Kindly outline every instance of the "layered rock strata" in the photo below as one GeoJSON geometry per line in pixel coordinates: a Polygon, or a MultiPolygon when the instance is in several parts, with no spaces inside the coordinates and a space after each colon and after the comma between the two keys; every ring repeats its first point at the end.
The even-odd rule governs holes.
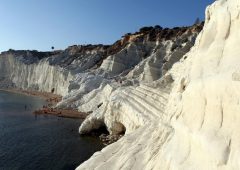
{"type": "Polygon", "coordinates": [[[206,15],[205,25],[202,31],[197,38],[195,46],[160,79],[151,83],[142,83],[138,86],[121,88],[113,92],[107,104],[103,105],[104,109],[101,109],[85,121],[88,125],[81,124],[80,132],[87,130],[83,127],[88,127],[91,122],[103,120],[112,133],[119,133],[123,128],[126,128],[126,134],[117,142],[105,148],[100,152],[95,153],[90,159],[78,167],[77,170],[88,169],[142,169],[146,170],[159,169],[182,169],[186,170],[198,169],[225,170],[229,169],[234,170],[240,169],[240,136],[239,127],[240,123],[239,114],[240,110],[239,103],[239,61],[240,52],[238,45],[240,40],[239,33],[239,28],[240,0],[219,0],[207,8],[206,15]]]}
{"type": "MultiPolygon", "coordinates": [[[[82,135],[90,132],[95,129],[105,126],[111,135],[126,133],[120,140],[108,146],[101,151],[95,154],[87,161],[77,169],[158,169],[170,167],[169,161],[173,153],[178,158],[174,151],[182,147],[189,146],[183,141],[174,147],[169,144],[173,141],[173,146],[178,130],[181,136],[183,132],[172,124],[171,120],[175,118],[176,113],[172,110],[178,111],[181,96],[176,97],[178,93],[182,93],[187,88],[186,84],[187,78],[179,80],[182,73],[184,73],[185,66],[182,62],[191,61],[193,51],[186,55],[194,44],[197,36],[202,28],[202,24],[189,27],[163,28],[159,26],[142,28],[136,33],[123,35],[122,39],[110,46],[100,45],[72,46],[62,51],[39,53],[35,51],[17,51],[11,50],[0,55],[0,84],[2,88],[14,87],[24,89],[52,92],[63,96],[62,101],[58,103],[56,107],[66,109],[71,108],[78,109],[80,112],[91,113],[82,124],[79,131],[82,135]],[[180,60],[182,60],[179,64],[173,65],[180,60]],[[177,87],[181,89],[178,92],[177,87]]],[[[185,149],[179,156],[179,161],[183,160],[181,156],[185,154],[185,149]]],[[[187,138],[188,132],[184,131],[187,138]]],[[[198,37],[198,45],[200,41],[198,37]]]]}

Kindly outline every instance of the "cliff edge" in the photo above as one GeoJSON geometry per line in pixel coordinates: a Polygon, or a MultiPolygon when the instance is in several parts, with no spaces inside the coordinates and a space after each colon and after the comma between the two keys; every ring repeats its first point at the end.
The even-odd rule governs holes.
{"type": "Polygon", "coordinates": [[[188,27],[164,28],[159,26],[142,28],[136,33],[128,33],[111,45],[77,45],[69,47],[65,50],[52,52],[18,51],[11,50],[0,55],[0,87],[5,88],[16,88],[52,92],[63,96],[62,101],[57,104],[57,108],[75,108],[82,112],[91,113],[80,126],[79,133],[83,135],[103,126],[107,128],[110,134],[125,134],[120,140],[108,146],[101,151],[96,153],[88,160],[78,167],[77,170],[102,169],[106,170],[119,169],[214,169],[240,169],[240,159],[239,105],[239,94],[238,89],[240,77],[239,60],[240,51],[237,47],[240,41],[239,32],[239,26],[240,0],[219,0],[207,8],[206,13],[205,25],[201,24],[188,27]]]}
{"type": "Polygon", "coordinates": [[[239,101],[240,60],[240,52],[238,45],[240,40],[239,33],[239,27],[240,1],[236,0],[219,0],[206,9],[206,18],[204,27],[202,31],[199,35],[193,48],[186,54],[161,78],[151,83],[142,82],[137,86],[118,89],[112,93],[109,100],[96,112],[84,121],[79,132],[86,131],[85,127],[90,128],[91,121],[100,123],[103,120],[112,133],[118,133],[126,129],[125,136],[115,143],[94,154],[90,159],[78,167],[77,170],[86,169],[181,169],[187,170],[188,169],[240,169],[240,138],[239,133],[240,118],[238,113],[240,112],[239,101]]]}

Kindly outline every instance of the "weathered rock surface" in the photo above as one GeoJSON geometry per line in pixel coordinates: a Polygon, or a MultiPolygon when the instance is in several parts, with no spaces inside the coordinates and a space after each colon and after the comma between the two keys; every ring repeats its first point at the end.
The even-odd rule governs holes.
{"type": "Polygon", "coordinates": [[[240,118],[239,114],[240,110],[239,103],[240,57],[240,50],[238,47],[240,39],[240,32],[239,28],[240,24],[240,0],[219,0],[207,8],[205,25],[202,31],[197,38],[195,46],[160,79],[151,83],[142,83],[138,86],[131,86],[123,88],[119,88],[112,93],[107,103],[102,105],[103,108],[91,115],[81,126],[80,132],[86,132],[92,122],[99,122],[103,121],[113,135],[122,131],[122,127],[126,127],[126,134],[118,141],[105,148],[100,152],[95,153],[90,159],[78,167],[77,170],[88,169],[142,169],[146,170],[159,169],[173,169],[190,170],[194,169],[225,170],[229,169],[231,170],[240,169],[240,118]]]}
{"type": "MultiPolygon", "coordinates": [[[[108,146],[101,151],[96,153],[87,161],[77,168],[80,169],[168,169],[189,168],[198,167],[195,158],[190,158],[190,165],[180,164],[188,159],[188,154],[191,150],[190,132],[192,129],[180,121],[179,111],[183,109],[185,93],[189,87],[187,83],[191,82],[191,75],[187,75],[194,65],[195,58],[202,47],[199,45],[206,30],[199,36],[197,45],[191,52],[186,55],[194,44],[197,36],[202,28],[203,24],[193,26],[169,29],[158,26],[152,27],[145,27],[133,34],[127,34],[111,46],[100,45],[72,46],[63,51],[40,53],[33,51],[10,51],[0,54],[0,87],[12,87],[51,92],[62,95],[63,99],[57,104],[57,108],[74,108],[82,112],[91,113],[84,121],[79,129],[80,134],[86,134],[105,125],[111,136],[126,133],[120,140],[108,146]],[[180,60],[182,62],[173,65],[180,60]]],[[[216,149],[220,162],[226,159],[221,154],[229,151],[220,135],[213,144],[218,144],[218,139],[222,140],[219,145],[223,147],[219,153],[216,149]]],[[[201,133],[194,133],[196,141],[201,133]]],[[[191,114],[192,110],[186,110],[186,115],[191,114]]],[[[201,69],[207,63],[202,62],[201,69]]],[[[211,22],[209,19],[205,30],[211,22]]],[[[192,97],[190,92],[185,95],[192,97]]],[[[191,102],[197,105],[193,98],[191,102]]]]}

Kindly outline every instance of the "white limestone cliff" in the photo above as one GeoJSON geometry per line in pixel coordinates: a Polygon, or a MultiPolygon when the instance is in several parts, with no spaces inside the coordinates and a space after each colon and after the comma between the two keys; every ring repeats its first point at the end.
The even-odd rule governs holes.
{"type": "Polygon", "coordinates": [[[59,67],[54,66],[50,65],[46,59],[44,59],[36,63],[30,64],[23,64],[21,60],[22,58],[17,58],[14,56],[10,54],[11,55],[3,55],[0,59],[0,66],[1,64],[0,71],[1,77],[10,79],[13,83],[15,86],[16,84],[18,88],[25,89],[30,89],[42,91],[51,92],[52,88],[56,89],[55,93],[63,95],[66,95],[68,91],[69,82],[72,78],[72,77],[71,73],[67,72],[65,72],[59,67]]]}
{"type": "Polygon", "coordinates": [[[217,170],[222,169],[228,169],[235,170],[240,169],[240,107],[239,103],[240,59],[240,50],[238,46],[240,39],[240,17],[240,0],[219,0],[207,8],[205,25],[202,32],[198,37],[195,45],[188,54],[177,63],[173,67],[163,78],[152,83],[146,84],[142,83],[138,86],[124,87],[120,88],[112,93],[109,99],[104,102],[101,107],[85,120],[80,128],[80,133],[88,131],[96,125],[100,126],[104,123],[112,134],[118,133],[126,129],[125,136],[118,141],[105,148],[101,151],[96,153],[87,161],[78,167],[77,170],[90,169],[102,170],[133,169],[142,169],[146,170],[159,169],[180,169],[184,170],[201,169],[217,170]]]}
{"type": "MultiPolygon", "coordinates": [[[[110,46],[97,45],[77,46],[73,46],[63,51],[59,51],[40,54],[33,51],[11,51],[0,54],[0,87],[4,88],[8,87],[12,87],[24,89],[30,89],[51,92],[54,88],[54,92],[63,96],[63,100],[58,103],[56,107],[63,108],[77,108],[79,111],[91,113],[84,121],[79,129],[80,134],[84,134],[101,127],[106,126],[110,134],[114,134],[125,133],[124,137],[115,143],[106,147],[100,152],[95,153],[90,159],[78,167],[78,169],[110,169],[166,169],[172,166],[171,169],[177,169],[182,167],[177,163],[182,161],[189,150],[188,142],[189,136],[187,125],[179,123],[177,118],[184,102],[179,99],[183,99],[184,90],[187,90],[186,81],[190,82],[188,71],[194,64],[186,64],[193,61],[194,55],[199,53],[198,48],[202,38],[198,38],[198,43],[187,56],[184,56],[191,48],[194,44],[197,36],[202,27],[201,25],[195,25],[191,27],[164,29],[159,26],[142,28],[138,33],[124,35],[122,39],[110,46]],[[172,66],[181,59],[182,62],[172,66]],[[178,144],[177,140],[183,140],[178,144]],[[177,153],[180,147],[181,152],[177,153]],[[187,77],[182,78],[183,74],[187,77]]],[[[225,152],[224,142],[220,143],[223,147],[222,151],[216,154],[225,152]]],[[[202,134],[194,133],[196,139],[202,134]]],[[[217,144],[218,140],[214,138],[217,144]]]]}
{"type": "Polygon", "coordinates": [[[69,87],[70,92],[63,99],[58,105],[58,107],[72,107],[77,108],[81,111],[86,112],[94,112],[98,110],[96,107],[106,102],[110,96],[111,92],[121,87],[130,86],[135,86],[139,84],[139,82],[151,82],[160,78],[171,68],[173,64],[179,60],[184,54],[188,52],[193,45],[198,34],[198,30],[200,26],[193,26],[193,27],[182,29],[177,27],[176,32],[180,32],[179,36],[172,34],[169,39],[163,39],[156,41],[146,41],[142,42],[136,41],[130,42],[123,48],[113,54],[108,56],[103,61],[99,68],[88,70],[82,73],[78,73],[71,83],[69,87]]]}

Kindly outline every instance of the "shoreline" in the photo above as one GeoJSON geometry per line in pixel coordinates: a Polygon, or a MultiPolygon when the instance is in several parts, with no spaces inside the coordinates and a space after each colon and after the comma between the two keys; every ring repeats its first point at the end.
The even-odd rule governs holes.
{"type": "Polygon", "coordinates": [[[34,111],[33,114],[40,115],[52,115],[60,117],[69,118],[80,119],[84,119],[89,115],[86,113],[80,112],[74,109],[61,109],[48,107],[44,107],[42,108],[34,111]]]}
{"type": "Polygon", "coordinates": [[[88,113],[79,112],[78,110],[74,109],[62,109],[54,108],[55,105],[62,100],[62,96],[48,92],[44,92],[29,90],[24,90],[13,88],[9,89],[11,88],[5,89],[1,88],[0,91],[4,91],[14,93],[30,96],[40,97],[46,101],[46,105],[44,105],[41,109],[33,111],[33,114],[44,115],[52,115],[60,117],[70,118],[79,119],[85,119],[88,115],[88,113]]]}
{"type": "Polygon", "coordinates": [[[55,102],[59,102],[62,98],[62,96],[60,95],[55,94],[48,92],[44,92],[29,90],[25,90],[14,88],[0,88],[0,91],[12,92],[13,93],[21,94],[29,96],[34,96],[39,97],[47,101],[48,102],[47,100],[55,98],[59,100],[55,102]]]}

